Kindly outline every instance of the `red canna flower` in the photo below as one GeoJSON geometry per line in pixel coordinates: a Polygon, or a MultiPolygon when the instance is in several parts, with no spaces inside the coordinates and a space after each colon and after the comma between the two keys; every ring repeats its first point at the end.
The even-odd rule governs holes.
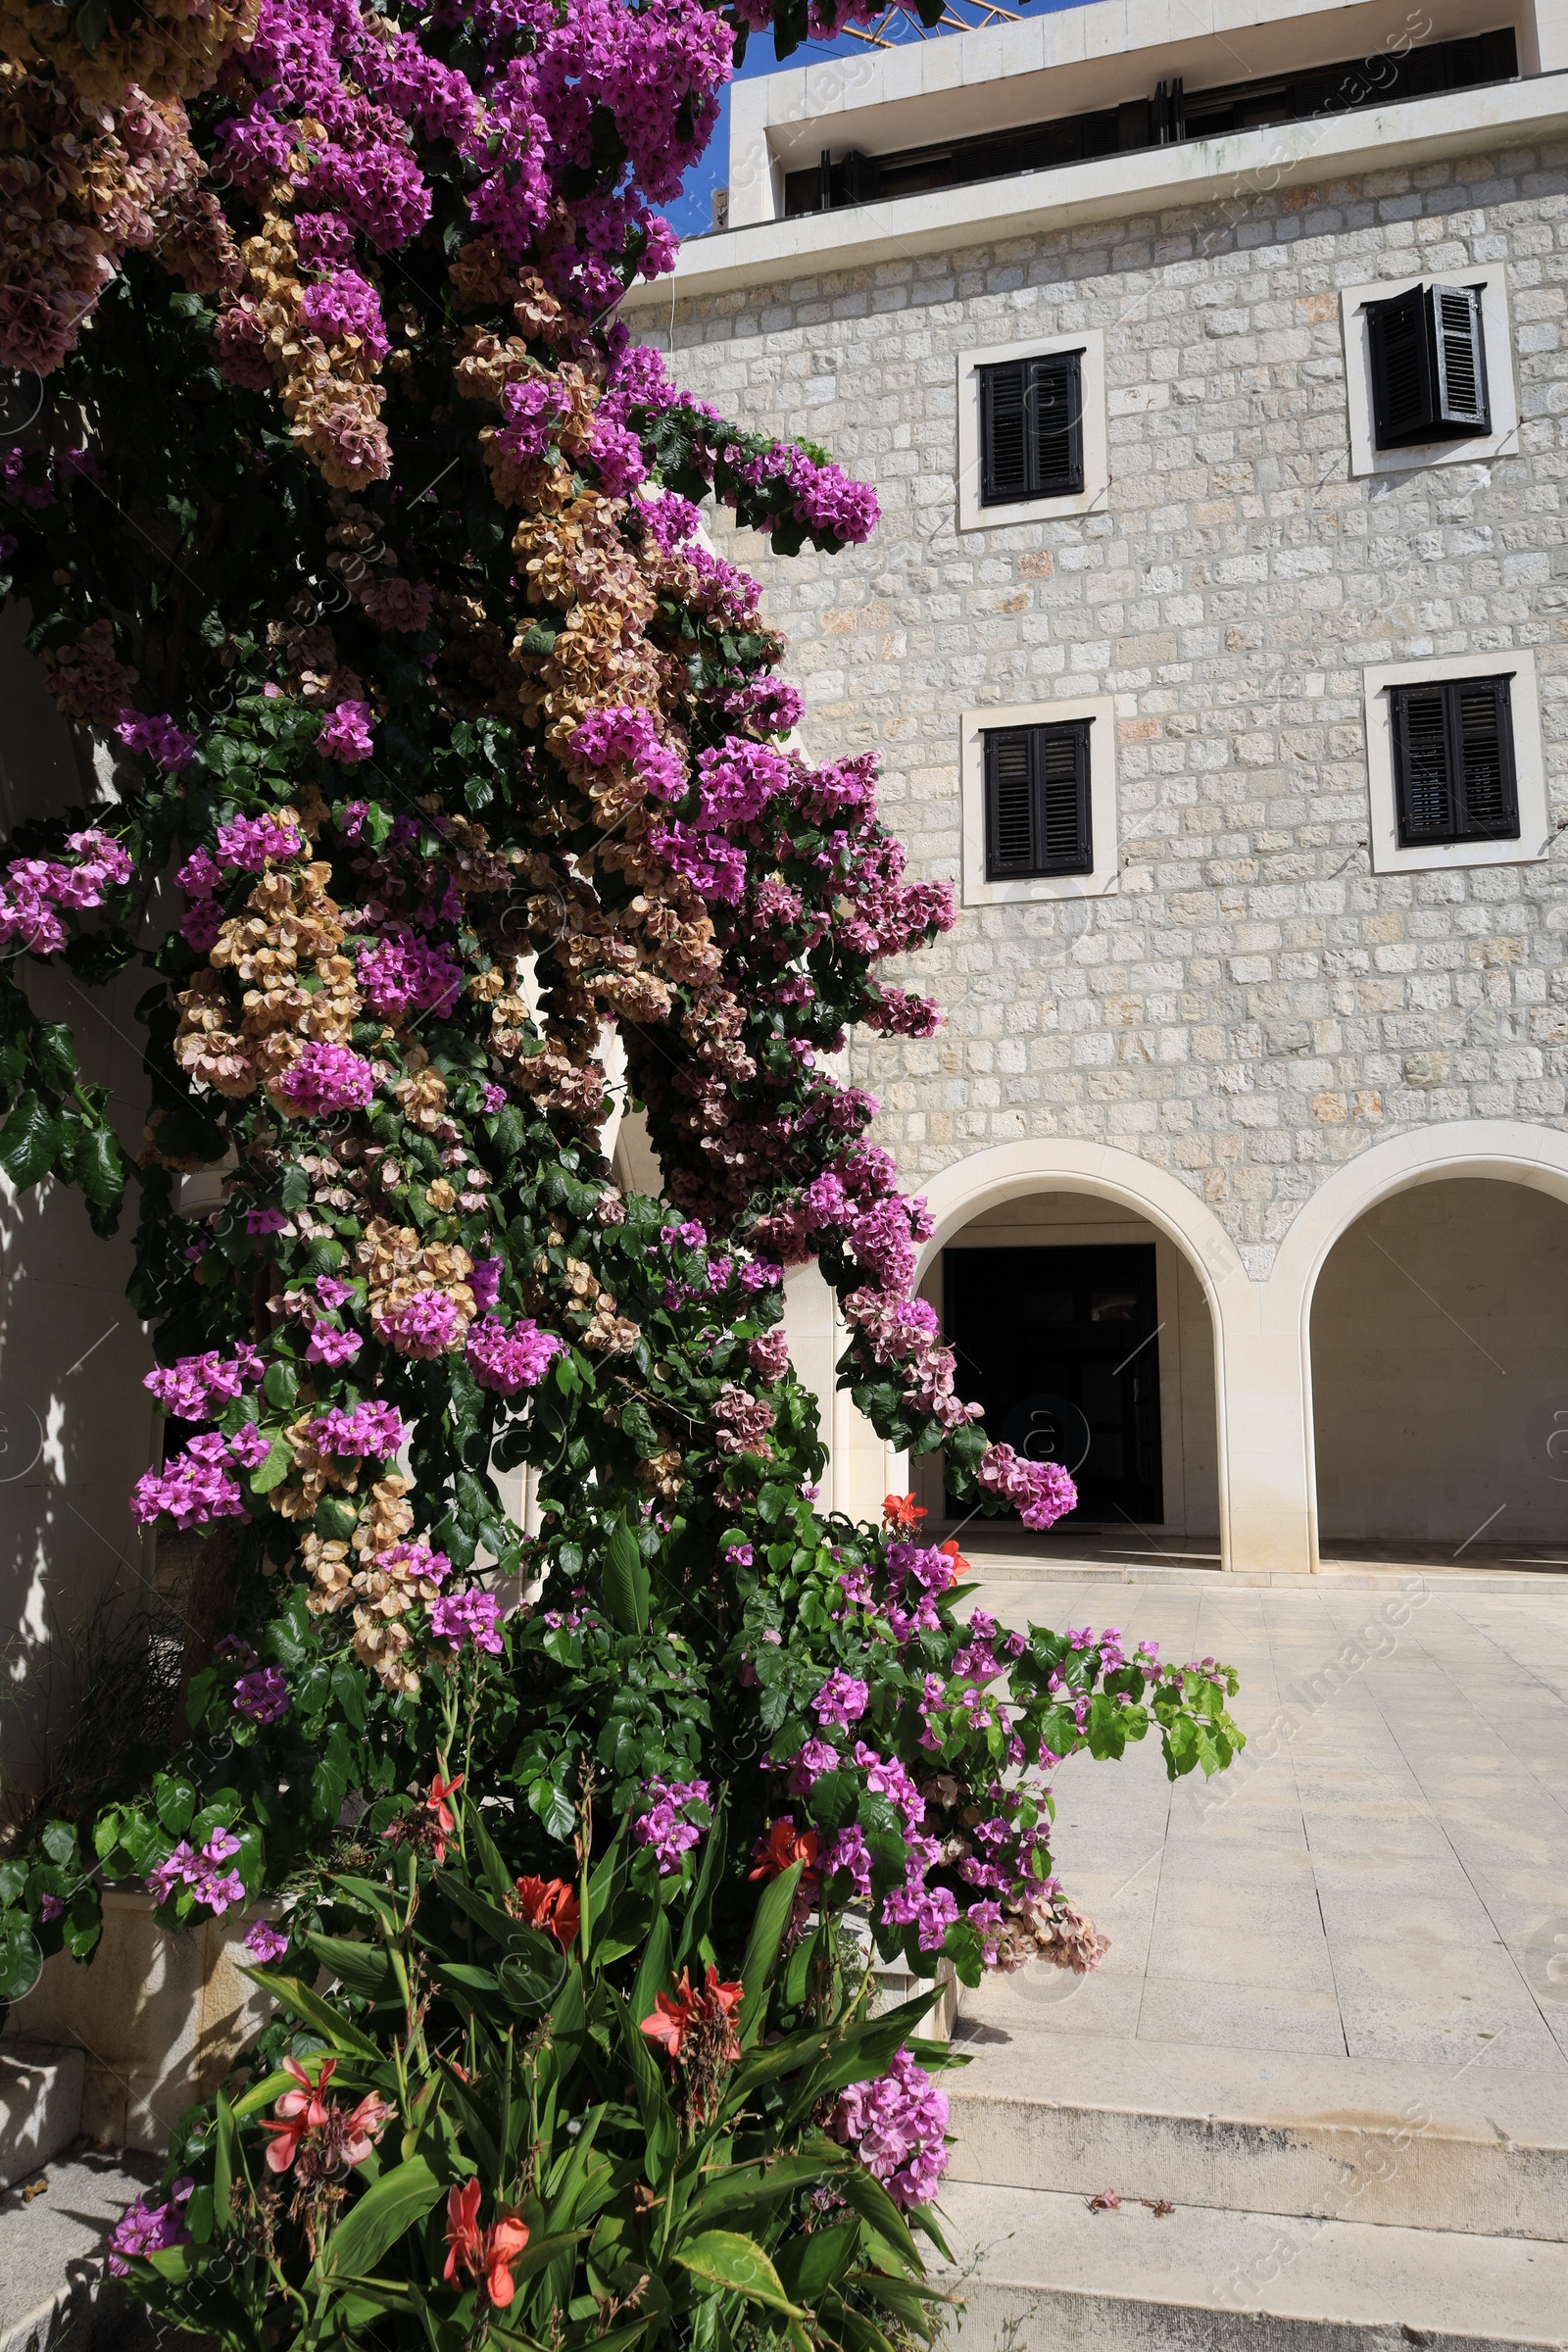
{"type": "Polygon", "coordinates": [[[499,2219],[487,2233],[482,2253],[486,2291],[492,2304],[503,2310],[512,2303],[515,2290],[511,2266],[526,2247],[529,2239],[529,2227],[514,2214],[499,2219]]]}
{"type": "Polygon", "coordinates": [[[672,1998],[662,1992],[657,1993],[655,2011],[641,2022],[640,2030],[647,2037],[662,2045],[673,2064],[680,2058],[685,2041],[700,2025],[721,2027],[722,2057],[737,2058],[741,2051],[729,2020],[744,1998],[744,1984],[719,1982],[717,1968],[710,1963],[705,1983],[694,1991],[687,1969],[683,1969],[672,1998]]]}
{"type": "Polygon", "coordinates": [[[476,2269],[482,2245],[482,2235],[476,2224],[482,2193],[480,2181],[474,2179],[450,2190],[447,2202],[447,2229],[448,2252],[442,2278],[449,2282],[454,2281],[459,2265],[470,2271],[476,2269]]]}
{"type": "Polygon", "coordinates": [[[655,2011],[641,2022],[640,2030],[646,2036],[663,2046],[672,2063],[678,2059],[684,2039],[698,2007],[698,1998],[691,1990],[688,1972],[684,1969],[673,1999],[662,1991],[656,1994],[655,2011]]]}
{"type": "Polygon", "coordinates": [[[443,2273],[444,2280],[454,2282],[460,2268],[483,2279],[487,2297],[496,2308],[506,2308],[514,2299],[515,2288],[511,2267],[529,2243],[529,2228],[517,2215],[501,2215],[488,2230],[481,2231],[477,2222],[482,2193],[478,2180],[472,2180],[449,2191],[447,2210],[448,2254],[443,2273]]]}
{"type": "Polygon", "coordinates": [[[901,1496],[890,1494],[884,1497],[883,1513],[884,1523],[889,1527],[912,1532],[916,1528],[918,1521],[928,1515],[926,1508],[917,1504],[912,1492],[901,1496]]]}
{"type": "Polygon", "coordinates": [[[952,1567],[950,1582],[955,1585],[965,1575],[972,1573],[971,1564],[961,1555],[956,1538],[948,1538],[937,1548],[949,1557],[952,1567]]]}
{"type": "Polygon", "coordinates": [[[456,1818],[446,1800],[463,1786],[465,1776],[460,1775],[444,1783],[438,1772],[432,1779],[429,1791],[424,1801],[424,1810],[433,1817],[438,1833],[434,1850],[435,1861],[440,1865],[445,1859],[447,1838],[456,1827],[456,1818]]]}
{"type": "Polygon", "coordinates": [[[751,1880],[772,1881],[799,1861],[804,1864],[802,1886],[815,1881],[819,1841],[817,1830],[813,1827],[798,1832],[791,1817],[785,1816],[773,1821],[766,1841],[760,1840],[754,1848],[755,1866],[748,1875],[751,1880]]]}
{"type": "Polygon", "coordinates": [[[333,2057],[324,2059],[315,2084],[301,2064],[291,2056],[283,2058],[283,2069],[299,2086],[282,2094],[274,2105],[274,2119],[263,2118],[263,2129],[273,2134],[265,2156],[269,2169],[280,2174],[291,2169],[305,2134],[327,2124],[329,2111],[321,2095],[338,2063],[333,2057]]]}
{"type": "Polygon", "coordinates": [[[525,1923],[552,1936],[564,1952],[575,1941],[580,1928],[580,1904],[569,1883],[557,1878],[547,1882],[535,1877],[524,1877],[515,1881],[520,1914],[525,1923]]]}

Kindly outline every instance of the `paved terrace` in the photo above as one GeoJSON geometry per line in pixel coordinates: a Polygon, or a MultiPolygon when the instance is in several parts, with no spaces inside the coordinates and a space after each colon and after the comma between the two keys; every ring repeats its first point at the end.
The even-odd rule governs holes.
{"type": "Polygon", "coordinates": [[[1116,1764],[1074,1757],[1057,1774],[1056,1866],[1068,1890],[1112,1941],[1106,1960],[1088,1980],[1038,1969],[966,2002],[975,2029],[1097,2036],[1119,2042],[1396,2062],[1444,2070],[1525,2070],[1549,2078],[1568,2111],[1568,1576],[1547,1566],[1350,1568],[1282,1591],[1138,1558],[1127,1572],[1109,1564],[1030,1576],[1024,1555],[972,1551],[984,1603],[1005,1623],[1120,1623],[1131,1641],[1152,1636],[1167,1658],[1211,1655],[1238,1667],[1242,1687],[1234,1709],[1250,1744],[1215,1781],[1167,1783],[1154,1735],[1116,1764]]]}

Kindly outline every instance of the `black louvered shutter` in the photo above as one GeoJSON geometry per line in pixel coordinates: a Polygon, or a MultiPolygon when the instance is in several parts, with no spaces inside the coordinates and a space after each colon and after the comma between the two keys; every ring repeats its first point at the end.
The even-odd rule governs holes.
{"type": "Polygon", "coordinates": [[[1418,286],[1392,300],[1366,305],[1373,392],[1375,445],[1381,448],[1397,447],[1430,436],[1432,417],[1431,368],[1424,290],[1418,286]]]}
{"type": "Polygon", "coordinates": [[[1465,828],[1464,839],[1517,839],[1520,831],[1512,733],[1510,686],[1507,676],[1455,682],[1447,690],[1451,708],[1450,728],[1457,752],[1459,811],[1465,828]]]}
{"type": "Polygon", "coordinates": [[[1405,848],[1469,841],[1518,839],[1519,831],[1509,678],[1505,675],[1391,688],[1398,845],[1405,848]]]}
{"type": "Polygon", "coordinates": [[[1403,848],[1452,840],[1452,799],[1442,686],[1395,688],[1392,693],[1399,845],[1403,848]]]}
{"type": "Polygon", "coordinates": [[[992,880],[1032,874],[1036,871],[1030,728],[990,731],[985,738],[987,876],[992,880]]]}
{"type": "Polygon", "coordinates": [[[1078,495],[1083,488],[1081,352],[1067,352],[981,368],[981,505],[1020,504],[1029,500],[1078,495]]]}
{"type": "Polygon", "coordinates": [[[986,731],[984,767],[987,880],[995,881],[1093,870],[1090,790],[1089,719],[1054,723],[986,731]]]}
{"type": "Polygon", "coordinates": [[[1436,420],[1439,426],[1455,433],[1478,434],[1490,431],[1489,407],[1480,289],[1438,285],[1429,289],[1435,355],[1436,420]]]}
{"type": "Polygon", "coordinates": [[[1081,353],[1064,353],[1029,363],[1035,468],[1030,495],[1042,498],[1078,495],[1083,490],[1081,353]]]}
{"type": "Polygon", "coordinates": [[[982,505],[1016,503],[1029,497],[1029,476],[1026,426],[1026,375],[1023,362],[983,368],[981,372],[982,400],[982,505]]]}
{"type": "Polygon", "coordinates": [[[1491,431],[1480,289],[1435,285],[1413,288],[1390,301],[1366,306],[1373,393],[1374,440],[1378,448],[1398,448],[1427,441],[1481,435],[1491,431]]]}

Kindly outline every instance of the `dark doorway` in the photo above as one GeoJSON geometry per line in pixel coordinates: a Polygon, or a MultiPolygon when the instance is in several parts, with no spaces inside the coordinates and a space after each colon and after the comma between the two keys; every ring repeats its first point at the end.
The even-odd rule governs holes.
{"type": "Polygon", "coordinates": [[[1155,1252],[1152,1245],[949,1250],[945,1255],[945,1329],[958,1356],[959,1392],[983,1403],[988,1433],[1021,1453],[1061,1462],[1073,1475],[1079,1489],[1078,1522],[1158,1524],[1163,1517],[1159,1418],[1155,1252]]]}

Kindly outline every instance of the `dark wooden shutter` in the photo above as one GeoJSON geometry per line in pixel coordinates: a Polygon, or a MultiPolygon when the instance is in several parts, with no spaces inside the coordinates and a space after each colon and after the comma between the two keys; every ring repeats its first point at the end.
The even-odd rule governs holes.
{"type": "Polygon", "coordinates": [[[1458,433],[1487,433],[1490,423],[1480,289],[1438,285],[1429,289],[1435,356],[1436,421],[1440,426],[1458,433]]]}
{"type": "Polygon", "coordinates": [[[1373,392],[1375,445],[1381,448],[1401,446],[1430,435],[1432,416],[1431,368],[1424,290],[1418,286],[1392,300],[1366,305],[1373,392]]]}
{"type": "Polygon", "coordinates": [[[1091,871],[1094,863],[1091,817],[1089,737],[1090,719],[986,731],[984,767],[987,880],[991,881],[1091,871]]]}
{"type": "Polygon", "coordinates": [[[981,370],[982,480],[982,505],[1021,502],[1030,494],[1026,422],[1026,375],[1023,362],[986,368],[981,370]]]}
{"type": "Polygon", "coordinates": [[[1405,848],[1456,842],[1518,839],[1519,832],[1509,676],[1418,684],[1391,689],[1398,845],[1405,848]]]}
{"type": "Polygon", "coordinates": [[[981,505],[1001,505],[1080,494],[1084,486],[1081,352],[1065,352],[981,368],[981,505]]]}
{"type": "Polygon", "coordinates": [[[1414,288],[1389,301],[1365,306],[1373,389],[1374,443],[1380,449],[1488,433],[1491,429],[1480,290],[1474,288],[1435,285],[1414,288]]]}
{"type": "Polygon", "coordinates": [[[1078,495],[1083,490],[1081,353],[1062,353],[1029,363],[1035,470],[1029,494],[1041,498],[1078,495]]]}
{"type": "Polygon", "coordinates": [[[1465,838],[1517,839],[1520,831],[1512,733],[1510,686],[1508,677],[1456,681],[1447,689],[1451,709],[1450,731],[1455,743],[1459,786],[1458,797],[1465,838]]]}
{"type": "Polygon", "coordinates": [[[1090,813],[1089,720],[1082,720],[1035,728],[1038,847],[1042,850],[1040,871],[1047,873],[1089,871],[1093,864],[1090,813]]]}
{"type": "Polygon", "coordinates": [[[987,870],[988,880],[1027,875],[1036,872],[1031,746],[1032,729],[1020,728],[990,732],[985,736],[987,870]]]}
{"type": "Polygon", "coordinates": [[[1442,686],[1394,688],[1392,693],[1399,845],[1406,848],[1452,839],[1452,795],[1442,686]]]}

